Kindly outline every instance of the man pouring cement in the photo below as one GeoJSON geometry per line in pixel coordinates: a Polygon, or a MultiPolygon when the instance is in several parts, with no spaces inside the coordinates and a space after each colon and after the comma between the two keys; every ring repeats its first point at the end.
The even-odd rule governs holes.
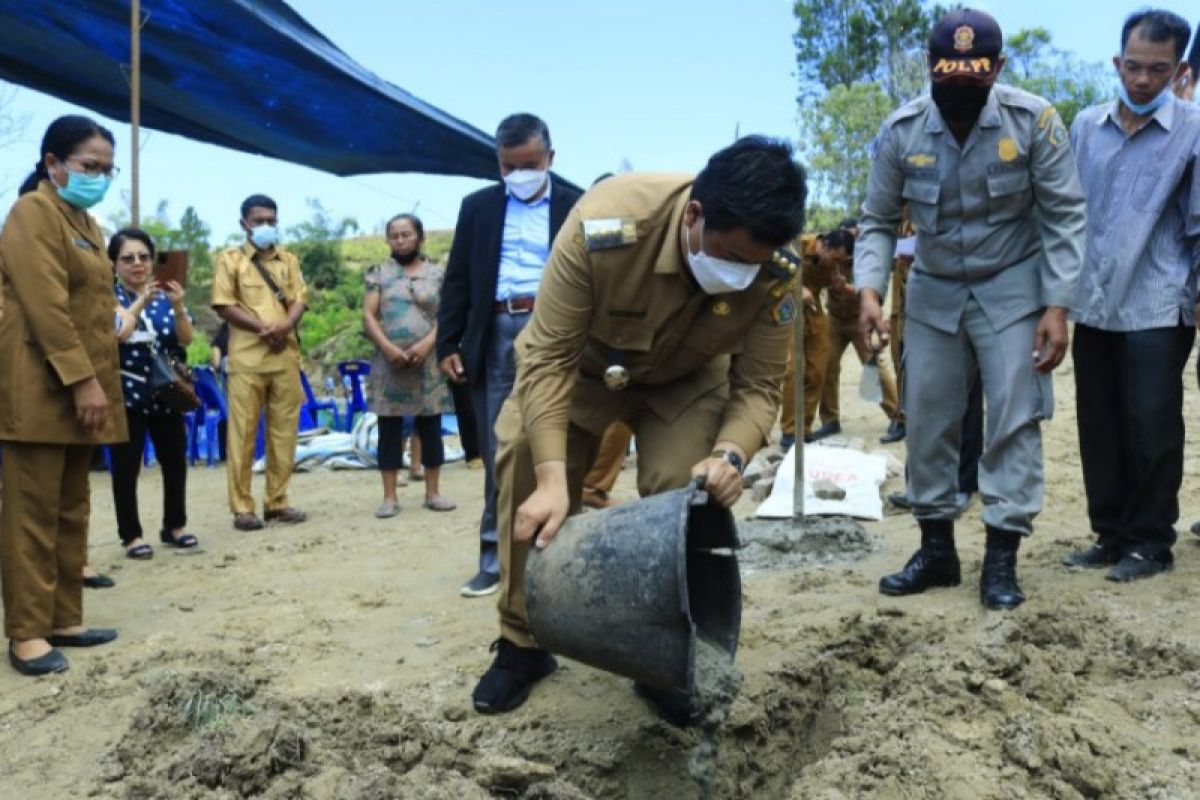
{"type": "Polygon", "coordinates": [[[981,602],[990,609],[1013,609],[1025,600],[1016,578],[1017,552],[1043,502],[1043,465],[1040,423],[1054,411],[1050,372],[1063,360],[1067,346],[1067,309],[1075,298],[1085,236],[1085,204],[1066,130],[1054,108],[1043,99],[996,82],[1004,64],[1001,31],[995,20],[983,12],[968,9],[949,12],[934,27],[929,42],[931,93],[902,106],[886,120],[877,139],[856,253],[855,276],[862,300],[860,323],[864,337],[889,334],[881,304],[905,203],[917,230],[916,255],[908,283],[904,402],[908,424],[909,496],[921,530],[921,547],[902,570],[879,581],[882,594],[905,595],[962,582],[953,534],[962,421],[976,368],[980,371],[987,409],[986,442],[978,473],[987,537],[980,587],[981,602]]]}
{"type": "Polygon", "coordinates": [[[569,513],[579,510],[583,476],[595,458],[602,433],[617,418],[632,427],[638,443],[638,490],[644,496],[685,487],[694,476],[705,475],[705,488],[716,502],[732,507],[742,493],[742,467],[767,440],[776,413],[796,308],[791,288],[795,276],[775,262],[776,252],[803,228],[806,178],[787,144],[748,136],[714,155],[697,176],[633,174],[613,177],[595,186],[575,206],[554,242],[531,321],[516,341],[517,379],[496,424],[501,580],[499,599],[501,637],[491,646],[497,656],[472,693],[474,708],[481,713],[509,712],[524,702],[534,684],[558,668],[553,655],[537,646],[529,628],[523,584],[529,547],[548,547],[569,513]]]}

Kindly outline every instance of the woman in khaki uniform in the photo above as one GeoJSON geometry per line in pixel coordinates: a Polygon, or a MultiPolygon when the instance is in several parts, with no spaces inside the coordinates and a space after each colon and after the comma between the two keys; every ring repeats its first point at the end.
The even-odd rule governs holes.
{"type": "Polygon", "coordinates": [[[113,300],[113,274],[100,229],[85,210],[101,201],[114,175],[112,134],[86,117],[65,116],[52,123],[45,134],[35,171],[25,182],[0,235],[0,276],[4,312],[0,327],[0,431],[5,471],[0,508],[0,575],[10,664],[22,674],[38,675],[65,670],[69,664],[57,647],[99,645],[117,638],[114,630],[85,628],[82,623],[82,579],[89,519],[89,469],[93,447],[127,438],[119,376],[113,300]]]}

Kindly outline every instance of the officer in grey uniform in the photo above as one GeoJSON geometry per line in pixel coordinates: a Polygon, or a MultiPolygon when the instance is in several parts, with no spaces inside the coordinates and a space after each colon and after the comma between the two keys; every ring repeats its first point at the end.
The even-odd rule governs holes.
{"type": "Polygon", "coordinates": [[[1040,422],[1053,412],[1051,372],[1063,360],[1067,346],[1066,312],[1075,295],[1085,240],[1085,203],[1065,127],[1053,106],[1039,97],[995,82],[1003,66],[1001,28],[984,12],[968,9],[949,12],[933,27],[928,48],[932,92],[903,106],[885,121],[877,140],[855,257],[855,281],[862,297],[861,332],[869,340],[877,334],[886,341],[889,327],[881,307],[889,277],[897,230],[906,203],[917,230],[916,257],[908,285],[904,399],[908,423],[909,491],[922,536],[922,546],[902,570],[879,581],[883,594],[904,595],[962,582],[953,536],[961,426],[975,369],[980,369],[987,407],[987,437],[978,475],[988,542],[979,589],[987,608],[1014,608],[1025,600],[1016,579],[1017,550],[1044,501],[1040,422]]]}

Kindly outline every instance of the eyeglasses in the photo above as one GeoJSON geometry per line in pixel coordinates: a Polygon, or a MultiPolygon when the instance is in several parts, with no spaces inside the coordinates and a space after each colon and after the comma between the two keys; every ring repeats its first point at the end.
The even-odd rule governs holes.
{"type": "Polygon", "coordinates": [[[149,253],[142,253],[138,254],[125,254],[118,257],[118,261],[123,264],[130,265],[137,263],[151,263],[153,259],[149,253]]]}
{"type": "Polygon", "coordinates": [[[106,167],[93,161],[87,162],[76,162],[80,168],[80,171],[87,176],[94,177],[102,175],[111,179],[118,177],[120,173],[120,169],[115,166],[110,166],[106,167]]]}

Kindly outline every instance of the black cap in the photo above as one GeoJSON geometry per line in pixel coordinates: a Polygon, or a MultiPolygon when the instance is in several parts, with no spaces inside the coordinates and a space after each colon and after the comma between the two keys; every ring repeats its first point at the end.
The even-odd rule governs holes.
{"type": "Polygon", "coordinates": [[[958,76],[985,78],[993,75],[999,67],[998,60],[1003,47],[1003,39],[1000,27],[994,18],[985,12],[973,9],[960,9],[949,12],[934,25],[928,44],[932,80],[938,80],[958,76]]]}

